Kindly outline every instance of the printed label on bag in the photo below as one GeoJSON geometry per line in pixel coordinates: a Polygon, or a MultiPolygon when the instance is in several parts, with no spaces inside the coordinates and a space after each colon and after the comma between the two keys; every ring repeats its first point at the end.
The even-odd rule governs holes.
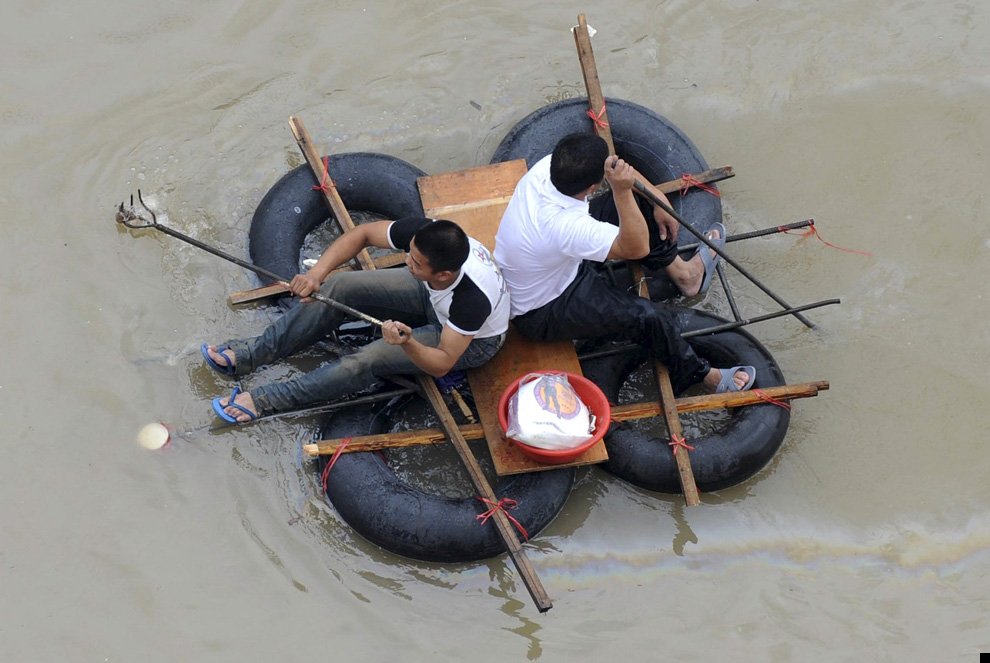
{"type": "Polygon", "coordinates": [[[555,413],[559,418],[568,419],[574,418],[580,411],[579,402],[573,389],[565,382],[555,380],[541,379],[535,391],[535,396],[538,404],[544,411],[555,413]]]}

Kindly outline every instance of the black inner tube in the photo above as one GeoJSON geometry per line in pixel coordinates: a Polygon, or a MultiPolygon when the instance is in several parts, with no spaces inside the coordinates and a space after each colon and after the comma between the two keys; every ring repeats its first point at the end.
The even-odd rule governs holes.
{"type": "MultiPolygon", "coordinates": [[[[753,476],[769,462],[783,442],[790,419],[789,409],[769,403],[729,409],[725,425],[713,430],[699,431],[698,436],[687,440],[695,449],[689,453],[695,480],[700,491],[713,491],[736,485],[753,476]]],[[[630,422],[617,422],[612,425],[604,438],[610,459],[602,468],[639,487],[663,493],[681,493],[678,469],[664,427],[643,425],[630,422]]],[[[698,354],[710,360],[714,366],[753,365],[757,370],[756,389],[786,384],[779,367],[765,347],[743,329],[693,337],[689,341],[698,354]]],[[[617,355],[587,360],[582,364],[585,375],[594,381],[614,403],[631,373],[648,360],[643,353],[623,353],[617,355]]],[[[725,322],[720,317],[693,309],[677,309],[677,320],[683,330],[701,329],[725,322]]]]}

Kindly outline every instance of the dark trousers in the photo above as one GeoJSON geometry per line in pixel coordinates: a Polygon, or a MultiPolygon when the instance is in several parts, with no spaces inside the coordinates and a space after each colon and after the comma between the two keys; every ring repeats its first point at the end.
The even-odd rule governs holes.
{"type": "MultiPolygon", "coordinates": [[[[669,239],[661,241],[659,235],[659,230],[654,220],[652,204],[641,196],[635,196],[638,206],[646,221],[649,232],[650,248],[650,253],[639,261],[647,270],[658,272],[673,262],[678,254],[678,244],[669,239]]],[[[594,198],[589,201],[589,214],[597,220],[619,226],[619,219],[612,192],[609,191],[594,198]]]]}
{"type": "Polygon", "coordinates": [[[563,293],[545,305],[514,318],[512,322],[523,335],[536,340],[583,340],[609,337],[631,341],[644,346],[669,369],[674,390],[679,392],[703,380],[710,369],[710,362],[698,356],[687,342],[681,338],[672,313],[666,304],[653,302],[612,286],[586,262],[580,268],[575,278],[563,293]]]}

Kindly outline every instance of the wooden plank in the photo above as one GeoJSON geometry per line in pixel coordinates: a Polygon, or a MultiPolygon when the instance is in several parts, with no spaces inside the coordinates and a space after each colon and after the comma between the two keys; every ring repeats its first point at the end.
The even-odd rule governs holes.
{"type": "MultiPolygon", "coordinates": [[[[420,374],[417,381],[421,391],[430,403],[449,439],[454,445],[480,496],[493,505],[500,503],[466,441],[461,434],[441,395],[434,379],[427,374],[420,374]]],[[[552,608],[552,602],[524,551],[515,531],[504,510],[495,507],[492,519],[518,572],[541,614],[552,608]]],[[[327,200],[335,212],[335,216],[343,231],[354,229],[353,221],[336,192],[336,187],[319,160],[314,161],[312,155],[317,154],[300,120],[291,116],[289,121],[300,148],[306,155],[312,169],[319,179],[321,174],[328,193],[327,200]]],[[[374,270],[375,265],[365,250],[365,257],[359,261],[363,269],[374,270]]]]}
{"type": "MultiPolygon", "coordinates": [[[[289,290],[284,284],[273,284],[267,286],[231,293],[228,298],[228,302],[232,305],[246,304],[268,298],[287,294],[289,290]]],[[[396,266],[404,263],[406,256],[405,252],[394,252],[374,258],[373,261],[376,268],[387,268],[396,266]]],[[[351,271],[355,269],[351,263],[334,269],[332,274],[351,271]]]]}
{"type": "MultiPolygon", "coordinates": [[[[818,396],[818,392],[829,389],[829,384],[826,380],[765,388],[740,392],[728,392],[720,394],[708,394],[690,397],[682,397],[674,400],[679,414],[713,409],[742,407],[764,403],[769,399],[781,401],[818,396]]],[[[663,407],[658,403],[647,403],[617,405],[612,407],[612,420],[617,421],[626,421],[657,416],[663,414],[663,407]]]]}
{"type": "MultiPolygon", "coordinates": [[[[713,183],[734,177],[734,172],[731,166],[722,167],[711,169],[698,173],[690,174],[693,179],[703,184],[709,184],[713,183]]],[[[680,193],[685,186],[684,178],[682,177],[663,183],[654,184],[654,187],[665,194],[680,193]]]]}
{"type": "Polygon", "coordinates": [[[494,358],[484,365],[469,371],[468,377],[491,456],[498,474],[507,475],[535,471],[600,463],[608,459],[604,441],[599,442],[569,463],[554,465],[540,463],[523,454],[517,447],[507,441],[497,416],[499,400],[507,387],[517,378],[535,370],[557,370],[583,375],[572,341],[561,341],[552,343],[536,342],[526,339],[511,326],[504,346],[494,358]]]}
{"type": "Polygon", "coordinates": [[[607,142],[610,154],[615,154],[615,148],[608,122],[607,110],[604,97],[602,93],[594,58],[590,34],[584,14],[578,14],[578,25],[572,29],[590,105],[589,112],[595,116],[594,126],[596,133],[607,142]]]}
{"type": "Polygon", "coordinates": [[[494,205],[506,205],[518,181],[527,169],[523,158],[500,163],[475,167],[464,170],[423,177],[419,179],[421,198],[424,209],[430,209],[442,211],[446,208],[488,207],[494,205]],[[451,202],[450,191],[457,191],[455,202],[451,202]]]}
{"type": "Polygon", "coordinates": [[[694,506],[700,503],[700,497],[694,478],[687,447],[684,445],[683,428],[680,421],[669,372],[665,365],[657,361],[654,366],[660,395],[660,402],[668,429],[669,437],[671,441],[685,500],[687,506],[694,506]]]}
{"type": "MultiPolygon", "coordinates": [[[[654,366],[656,379],[660,396],[661,409],[666,422],[671,443],[685,500],[686,506],[695,506],[700,504],[700,497],[694,478],[687,447],[681,443],[684,439],[669,372],[666,366],[659,361],[655,361],[654,366]]],[[[633,274],[635,281],[639,284],[638,293],[640,297],[649,298],[648,288],[640,265],[636,262],[633,266],[633,274]]]]}
{"type": "MultiPolygon", "coordinates": [[[[343,226],[346,218],[348,229],[352,229],[354,225],[334,183],[324,164],[319,153],[313,145],[311,138],[300,118],[289,116],[289,122],[290,128],[317,181],[323,188],[324,197],[337,221],[343,226]]],[[[374,264],[367,249],[363,249],[358,255],[358,262],[364,269],[374,269],[374,264]]]]}
{"type": "MultiPolygon", "coordinates": [[[[446,405],[433,378],[427,375],[419,375],[419,383],[424,394],[433,407],[448,438],[457,450],[470,474],[476,490],[491,505],[499,504],[499,500],[484,474],[446,405]]],[[[508,552],[540,612],[547,612],[552,606],[552,602],[524,551],[515,530],[506,513],[502,508],[495,508],[493,512],[493,519],[507,547],[508,552]]]]}
{"type": "MultiPolygon", "coordinates": [[[[668,369],[657,360],[654,365],[663,411],[668,427],[686,504],[692,506],[700,503],[699,497],[686,447],[676,443],[683,440],[683,432],[679,419],[668,369]]],[[[590,40],[590,36],[584,14],[579,14],[577,27],[573,30],[590,105],[589,114],[593,116],[595,129],[599,136],[606,140],[610,154],[615,154],[615,149],[607,119],[607,112],[590,40]]],[[[639,283],[639,295],[648,298],[649,294],[638,263],[634,267],[635,281],[639,283]]]]}
{"type": "MultiPolygon", "coordinates": [[[[738,392],[732,392],[677,398],[675,402],[679,414],[716,409],[734,408],[765,403],[770,399],[780,401],[817,396],[818,392],[830,388],[827,380],[738,392]]],[[[440,429],[431,428],[417,430],[324,440],[302,446],[308,456],[333,455],[344,440],[349,441],[342,453],[355,453],[446,442],[446,432],[440,429]]],[[[663,415],[663,407],[657,402],[638,403],[612,406],[611,419],[615,422],[631,421],[663,415]]],[[[459,427],[462,436],[468,440],[484,438],[485,432],[481,424],[466,424],[459,427]]]]}
{"type": "MultiPolygon", "coordinates": [[[[497,355],[483,366],[468,371],[468,379],[496,471],[500,476],[596,463],[608,460],[603,440],[568,464],[551,465],[537,462],[522,453],[505,438],[497,416],[498,402],[506,387],[515,379],[534,370],[561,370],[581,375],[581,368],[572,343],[568,341],[553,343],[539,343],[525,339],[510,325],[506,343],[497,355]]],[[[516,160],[441,175],[422,177],[418,182],[426,213],[431,217],[443,216],[457,223],[468,233],[490,249],[494,249],[494,237],[506,205],[518,181],[527,170],[525,160],[516,160]],[[486,200],[488,205],[467,205],[474,200],[486,200]]]]}
{"type": "MultiPolygon", "coordinates": [[[[444,430],[436,428],[428,428],[406,431],[385,433],[326,440],[303,445],[303,452],[310,456],[334,455],[343,441],[348,440],[343,453],[355,453],[395,448],[401,448],[440,443],[447,441],[447,435],[444,430]]],[[[468,440],[481,439],[486,435],[481,425],[476,423],[459,426],[461,436],[468,440]]]]}
{"type": "Polygon", "coordinates": [[[468,234],[490,249],[494,251],[494,239],[500,220],[518,181],[528,170],[524,159],[471,168],[463,171],[422,177],[417,180],[425,213],[432,218],[442,218],[454,221],[468,234]]]}

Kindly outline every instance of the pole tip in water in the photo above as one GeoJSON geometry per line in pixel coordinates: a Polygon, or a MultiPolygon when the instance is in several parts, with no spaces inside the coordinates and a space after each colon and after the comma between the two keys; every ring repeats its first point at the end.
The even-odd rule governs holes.
{"type": "Polygon", "coordinates": [[[145,425],[138,434],[138,443],[147,450],[158,450],[165,446],[170,440],[170,432],[167,426],[159,422],[156,422],[145,425]]]}

